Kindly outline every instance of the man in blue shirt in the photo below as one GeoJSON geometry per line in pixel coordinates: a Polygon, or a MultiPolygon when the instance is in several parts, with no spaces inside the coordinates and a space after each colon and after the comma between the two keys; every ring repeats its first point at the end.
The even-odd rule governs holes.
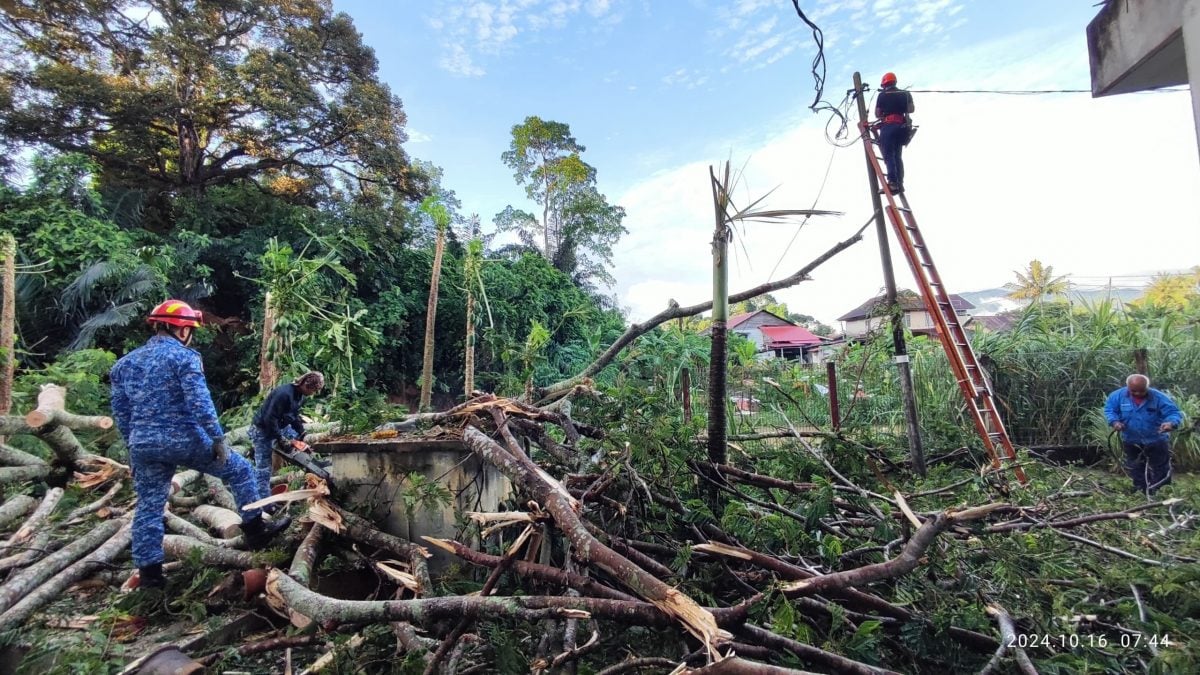
{"type": "MultiPolygon", "coordinates": [[[[147,320],[157,332],[147,343],[118,360],[110,372],[112,390],[111,407],[118,428],[128,447],[137,501],[132,530],[132,552],[135,565],[139,568],[140,588],[164,588],[166,583],[162,570],[164,525],[163,514],[169,495],[172,477],[179,464],[218,477],[231,488],[239,508],[260,498],[252,465],[241,455],[229,452],[206,381],[199,353],[189,348],[194,329],[200,326],[202,314],[180,300],[167,300],[153,309],[147,320]]],[[[291,519],[280,519],[267,523],[258,509],[242,512],[242,531],[250,548],[260,548],[288,525],[291,519]]]]}
{"type": "Polygon", "coordinates": [[[1168,431],[1179,427],[1182,422],[1182,412],[1168,395],[1150,387],[1150,378],[1141,374],[1133,374],[1126,379],[1126,386],[1111,393],[1106,400],[1105,413],[1108,424],[1121,435],[1125,455],[1124,468],[1132,479],[1136,491],[1149,495],[1171,482],[1171,463],[1168,431]]]}
{"type": "Polygon", "coordinates": [[[271,462],[273,449],[276,445],[285,446],[300,452],[307,451],[309,446],[303,441],[306,432],[300,412],[306,398],[320,392],[324,386],[324,375],[317,371],[308,371],[293,382],[276,387],[267,397],[255,415],[249,433],[254,449],[254,459],[260,494],[270,495],[271,462]]]}

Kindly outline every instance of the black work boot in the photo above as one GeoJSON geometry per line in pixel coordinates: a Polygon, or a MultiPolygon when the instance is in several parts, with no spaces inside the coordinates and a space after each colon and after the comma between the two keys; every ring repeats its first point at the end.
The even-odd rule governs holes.
{"type": "Polygon", "coordinates": [[[265,548],[276,535],[286,529],[291,523],[291,517],[285,517],[267,522],[260,515],[243,522],[241,527],[247,547],[251,549],[258,549],[265,548]]]}
{"type": "Polygon", "coordinates": [[[166,581],[162,570],[163,566],[161,562],[139,568],[139,583],[138,588],[147,590],[158,589],[164,589],[166,586],[166,581]]]}

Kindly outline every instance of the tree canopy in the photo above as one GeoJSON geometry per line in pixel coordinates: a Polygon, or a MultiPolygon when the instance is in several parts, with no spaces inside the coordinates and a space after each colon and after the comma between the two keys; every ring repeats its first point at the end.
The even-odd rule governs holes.
{"type": "Polygon", "coordinates": [[[626,230],[622,224],[625,212],[622,207],[609,204],[606,197],[596,188],[596,170],[580,158],[585,149],[573,136],[567,124],[529,115],[522,124],[514,125],[509,150],[502,154],[503,163],[513,169],[516,182],[525,186],[527,197],[542,206],[541,221],[533,214],[510,206],[496,216],[495,222],[499,231],[516,233],[523,245],[540,252],[561,271],[569,275],[582,286],[592,288],[598,283],[611,284],[613,280],[608,270],[612,263],[613,247],[626,230]]]}
{"type": "Polygon", "coordinates": [[[329,0],[19,0],[7,4],[0,18],[0,135],[8,144],[46,146],[91,157],[103,168],[107,179],[159,191],[175,191],[250,181],[279,194],[300,195],[318,185],[378,186],[414,197],[423,192],[424,178],[413,170],[404,149],[406,116],[400,100],[377,78],[377,60],[345,14],[334,14],[329,0]]]}

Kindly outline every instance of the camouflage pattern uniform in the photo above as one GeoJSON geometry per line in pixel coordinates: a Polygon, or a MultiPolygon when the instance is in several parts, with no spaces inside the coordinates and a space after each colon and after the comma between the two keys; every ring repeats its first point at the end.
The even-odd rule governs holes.
{"type": "MultiPolygon", "coordinates": [[[[272,463],[273,451],[276,441],[271,440],[256,426],[252,424],[249,431],[249,436],[253,444],[254,456],[254,463],[259,493],[265,496],[270,495],[270,482],[272,475],[272,463]]],[[[299,437],[289,426],[280,431],[280,436],[285,442],[299,437]]]]}
{"type": "MultiPolygon", "coordinates": [[[[218,477],[232,490],[239,507],[260,499],[253,469],[245,458],[232,451],[225,463],[219,463],[212,457],[212,445],[224,436],[204,375],[200,355],[171,336],[156,335],[144,345],[118,360],[111,371],[112,407],[116,423],[128,446],[137,501],[133,525],[133,560],[138,568],[163,562],[162,542],[164,533],[163,515],[176,466],[184,466],[218,477]]],[[[244,522],[257,518],[262,511],[254,510],[240,513],[244,522]]]]}

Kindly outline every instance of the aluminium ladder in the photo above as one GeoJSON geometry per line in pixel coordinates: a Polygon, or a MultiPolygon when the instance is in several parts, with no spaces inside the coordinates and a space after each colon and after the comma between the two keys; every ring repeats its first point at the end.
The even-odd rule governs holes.
{"type": "Polygon", "coordinates": [[[1002,468],[999,455],[1001,451],[1014,464],[1013,470],[1022,486],[1026,483],[1025,472],[1016,462],[1016,453],[999,413],[993,391],[953,306],[904,193],[894,194],[889,189],[881,159],[873,149],[874,134],[864,122],[861,126],[866,155],[886,201],[884,207],[917,283],[926,309],[934,321],[937,333],[967,404],[967,410],[987,451],[993,468],[999,472],[1002,468]]]}

